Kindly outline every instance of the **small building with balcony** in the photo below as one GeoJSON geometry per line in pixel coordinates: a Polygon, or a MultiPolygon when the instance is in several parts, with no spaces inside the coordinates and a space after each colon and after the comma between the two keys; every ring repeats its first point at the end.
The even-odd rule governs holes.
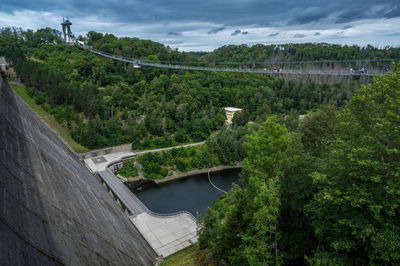
{"type": "Polygon", "coordinates": [[[225,107],[224,110],[225,108],[226,116],[227,118],[225,122],[227,123],[225,124],[232,124],[233,118],[235,113],[242,112],[243,110],[243,109],[232,107],[225,107]]]}

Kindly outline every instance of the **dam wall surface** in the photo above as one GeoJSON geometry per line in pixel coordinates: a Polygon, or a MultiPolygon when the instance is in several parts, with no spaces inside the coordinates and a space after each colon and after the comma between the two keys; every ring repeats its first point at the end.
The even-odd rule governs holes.
{"type": "Polygon", "coordinates": [[[93,174],[80,162],[79,158],[50,127],[41,120],[14,92],[0,75],[0,265],[154,265],[157,255],[124,213],[108,194],[93,174]]]}

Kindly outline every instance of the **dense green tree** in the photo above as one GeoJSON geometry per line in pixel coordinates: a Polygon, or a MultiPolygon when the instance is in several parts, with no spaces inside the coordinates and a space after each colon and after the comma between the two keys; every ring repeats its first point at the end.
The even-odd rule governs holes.
{"type": "Polygon", "coordinates": [[[244,126],[248,123],[249,119],[249,115],[247,110],[244,110],[240,112],[236,112],[233,117],[232,122],[233,126],[236,127],[240,126],[244,126]]]}
{"type": "Polygon", "coordinates": [[[319,160],[307,152],[302,145],[301,137],[301,133],[292,131],[291,136],[292,141],[288,149],[288,158],[284,173],[280,178],[280,202],[281,200],[279,219],[279,230],[280,236],[279,249],[281,252],[284,263],[288,265],[300,265],[305,264],[304,256],[310,256],[315,248],[315,239],[310,221],[304,210],[306,205],[310,202],[316,190],[312,182],[311,174],[316,170],[319,165],[319,160]]]}
{"type": "Polygon", "coordinates": [[[335,129],[337,125],[337,112],[335,107],[331,105],[323,106],[317,111],[310,113],[304,117],[300,124],[300,130],[302,133],[302,142],[306,150],[310,152],[313,155],[319,157],[328,151],[329,151],[330,143],[335,137],[335,129]]]}
{"type": "Polygon", "coordinates": [[[282,264],[282,256],[279,251],[279,237],[278,226],[280,202],[280,177],[284,174],[287,163],[287,153],[291,138],[286,128],[276,123],[276,117],[272,116],[248,137],[248,141],[245,143],[247,156],[243,162],[244,167],[242,180],[246,184],[245,188],[236,187],[232,192],[228,193],[221,203],[217,203],[214,208],[219,211],[220,217],[216,220],[215,211],[209,209],[200,231],[200,246],[212,246],[215,252],[216,259],[222,259],[231,264],[261,265],[266,264],[282,264]],[[210,219],[222,222],[215,225],[218,230],[216,235],[214,226],[209,226],[208,212],[212,212],[210,219]]]}
{"type": "Polygon", "coordinates": [[[278,246],[279,236],[278,229],[278,225],[280,201],[280,177],[284,174],[287,161],[287,152],[291,139],[286,128],[276,123],[276,117],[270,117],[258,130],[248,137],[246,144],[247,157],[243,160],[244,170],[243,168],[244,177],[243,178],[248,187],[246,189],[252,197],[252,205],[253,216],[248,229],[244,238],[246,247],[245,250],[246,258],[250,265],[261,264],[280,264],[281,262],[278,246]]]}
{"type": "Polygon", "coordinates": [[[400,263],[400,181],[399,177],[400,169],[400,67],[397,65],[397,71],[375,79],[372,85],[365,86],[356,93],[345,110],[339,117],[338,134],[332,148],[325,159],[325,163],[321,170],[315,173],[313,177],[315,183],[318,187],[318,191],[313,200],[308,206],[318,243],[317,251],[312,261],[319,263],[352,264],[390,264],[395,265],[400,263]]]}

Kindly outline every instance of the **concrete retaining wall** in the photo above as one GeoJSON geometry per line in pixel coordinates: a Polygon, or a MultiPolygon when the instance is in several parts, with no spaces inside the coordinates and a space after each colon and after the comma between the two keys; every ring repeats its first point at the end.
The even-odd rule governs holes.
{"type": "Polygon", "coordinates": [[[132,146],[131,144],[125,144],[123,145],[117,146],[103,149],[91,151],[90,152],[84,153],[79,154],[80,159],[82,160],[95,157],[113,153],[129,151],[131,150],[132,146]]]}

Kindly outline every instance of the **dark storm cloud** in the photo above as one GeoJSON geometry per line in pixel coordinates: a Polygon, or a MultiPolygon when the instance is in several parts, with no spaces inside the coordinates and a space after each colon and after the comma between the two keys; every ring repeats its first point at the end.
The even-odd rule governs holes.
{"type": "Polygon", "coordinates": [[[392,8],[392,10],[389,10],[386,15],[387,19],[388,18],[400,17],[400,4],[392,8]]]}
{"type": "Polygon", "coordinates": [[[302,34],[295,34],[294,33],[293,38],[303,38],[307,36],[303,34],[302,34]]]}
{"type": "Polygon", "coordinates": [[[379,38],[382,34],[396,32],[400,21],[400,0],[332,0],[328,1],[312,0],[201,0],[90,0],[0,0],[0,27],[13,26],[35,29],[49,27],[60,29],[60,21],[63,16],[68,17],[72,20],[74,33],[85,35],[88,30],[112,33],[119,37],[126,36],[143,38],[173,45],[186,50],[210,50],[226,44],[253,44],[267,42],[283,42],[314,41],[313,36],[323,36],[325,42],[356,42],[363,45],[369,42],[398,45],[400,41],[397,35],[383,40],[379,38]],[[246,29],[237,33],[235,29],[246,29]],[[235,37],[225,38],[231,33],[235,37]],[[353,26],[354,30],[350,30],[349,24],[353,26]]]}
{"type": "Polygon", "coordinates": [[[269,37],[274,37],[279,35],[279,33],[272,33],[267,36],[269,37]]]}
{"type": "Polygon", "coordinates": [[[353,21],[359,20],[363,18],[363,13],[365,12],[364,8],[358,7],[359,8],[348,10],[346,10],[337,17],[336,20],[337,23],[347,23],[353,21]]]}
{"type": "Polygon", "coordinates": [[[225,27],[221,27],[219,28],[218,28],[208,31],[208,34],[215,34],[226,29],[225,27]]]}
{"type": "Polygon", "coordinates": [[[169,36],[181,36],[182,34],[183,33],[174,32],[170,32],[166,35],[169,36]]]}
{"type": "MultiPolygon", "coordinates": [[[[85,1],[77,0],[54,1],[46,0],[1,0],[0,9],[4,12],[12,12],[16,10],[27,10],[57,12],[71,17],[97,15],[108,21],[120,22],[159,23],[196,21],[207,22],[227,26],[254,25],[274,25],[278,24],[289,25],[300,25],[313,22],[324,21],[328,23],[345,23],[366,18],[387,18],[400,17],[400,5],[398,0],[354,0],[350,2],[346,0],[327,1],[311,0],[289,0],[285,1],[269,0],[253,0],[249,1],[241,0],[205,0],[201,1],[195,0],[172,0],[168,1],[160,0],[102,0],[89,0],[85,1]]],[[[215,33],[210,30],[210,34],[215,33]]]]}
{"type": "Polygon", "coordinates": [[[291,14],[287,17],[289,17],[293,19],[289,21],[289,24],[304,24],[321,20],[321,19],[326,18],[329,14],[329,10],[326,10],[321,7],[316,6],[312,6],[308,7],[306,6],[303,8],[294,8],[288,12],[291,14]]]}
{"type": "Polygon", "coordinates": [[[346,7],[344,7],[343,11],[337,17],[335,21],[337,23],[346,23],[363,19],[367,19],[386,18],[400,17],[399,5],[398,1],[368,1],[364,4],[357,2],[348,3],[350,4],[346,7]]]}
{"type": "Polygon", "coordinates": [[[352,26],[348,25],[347,25],[343,27],[344,30],[348,29],[353,28],[352,26]]]}
{"type": "Polygon", "coordinates": [[[240,32],[241,34],[241,30],[237,29],[232,33],[231,32],[231,36],[235,36],[239,34],[240,32]]]}

